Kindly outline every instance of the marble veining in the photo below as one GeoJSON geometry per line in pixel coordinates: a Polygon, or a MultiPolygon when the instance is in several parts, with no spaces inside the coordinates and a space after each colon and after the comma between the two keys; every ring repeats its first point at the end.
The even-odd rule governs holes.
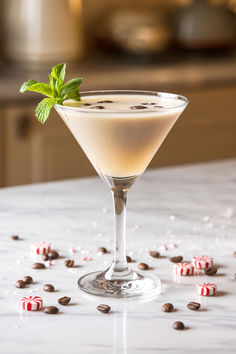
{"type": "Polygon", "coordinates": [[[232,255],[236,248],[236,159],[224,161],[155,170],[149,170],[136,184],[130,192],[128,203],[127,254],[137,261],[131,265],[135,268],[139,262],[146,262],[160,278],[163,284],[162,294],[156,299],[149,302],[137,300],[115,300],[99,298],[82,294],[77,287],[77,278],[91,270],[104,268],[111,262],[111,253],[99,256],[95,250],[101,245],[112,251],[113,243],[113,219],[110,194],[107,188],[99,178],[90,178],[10,188],[0,189],[0,354],[38,354],[51,352],[64,354],[111,353],[137,354],[158,353],[190,354],[195,353],[236,353],[236,281],[234,277],[236,270],[236,259],[232,255]],[[193,255],[211,255],[219,267],[217,276],[173,277],[172,264],[168,259],[169,256],[182,255],[187,262],[193,255]],[[57,260],[53,266],[45,270],[34,270],[30,267],[35,260],[29,252],[32,241],[49,241],[62,256],[73,258],[76,264],[75,268],[67,269],[63,263],[63,259],[57,260]],[[47,315],[42,312],[22,313],[18,310],[19,297],[29,295],[41,295],[45,305],[57,305],[57,298],[70,295],[72,299],[70,306],[58,306],[61,312],[57,315],[47,315]],[[195,284],[203,281],[214,282],[218,288],[217,296],[199,298],[195,290],[195,284]],[[36,281],[25,289],[17,289],[14,285],[16,280],[20,279],[25,275],[31,275],[36,281]],[[167,251],[162,250],[160,259],[152,259],[148,253],[150,249],[157,250],[165,243],[168,247],[167,251]],[[100,314],[95,307],[100,303],[109,303],[112,309],[110,314],[100,314]],[[186,305],[190,301],[201,301],[201,310],[197,312],[187,310],[186,305]],[[177,310],[171,313],[163,313],[160,308],[164,302],[172,302],[177,310]],[[181,332],[172,329],[172,323],[177,320],[183,321],[188,329],[181,332]],[[57,290],[53,293],[47,293],[42,290],[44,283],[52,283],[57,290]],[[10,234],[19,234],[23,240],[15,241],[10,239],[10,234]],[[86,256],[93,258],[89,263],[81,259],[86,256]],[[75,249],[76,253],[71,253],[71,248],[75,249]]]}

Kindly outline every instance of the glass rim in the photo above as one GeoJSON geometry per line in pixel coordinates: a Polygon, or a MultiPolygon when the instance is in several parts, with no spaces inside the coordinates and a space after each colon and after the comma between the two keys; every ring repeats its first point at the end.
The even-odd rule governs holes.
{"type": "MultiPolygon", "coordinates": [[[[157,112],[155,111],[163,112],[177,109],[178,108],[184,108],[188,105],[189,101],[185,96],[173,93],[164,92],[160,91],[146,90],[93,90],[91,91],[84,91],[80,92],[81,97],[86,96],[106,95],[111,94],[111,95],[120,94],[138,95],[155,96],[160,98],[164,98],[173,99],[182,101],[182,104],[174,106],[155,109],[150,108],[148,112],[157,112]]],[[[134,114],[139,113],[143,113],[143,110],[136,110],[131,112],[130,110],[110,110],[93,110],[93,114],[98,113],[102,114],[113,113],[126,113],[128,112],[134,114]]],[[[70,109],[86,113],[90,112],[92,111],[87,108],[69,106],[61,104],[54,104],[54,106],[59,108],[66,109],[70,109]]]]}

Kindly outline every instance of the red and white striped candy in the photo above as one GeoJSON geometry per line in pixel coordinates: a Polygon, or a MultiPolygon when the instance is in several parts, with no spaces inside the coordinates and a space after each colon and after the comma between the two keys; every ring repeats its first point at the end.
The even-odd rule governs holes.
{"type": "Polygon", "coordinates": [[[191,262],[195,268],[199,269],[203,269],[211,267],[213,264],[213,258],[206,256],[200,256],[196,257],[193,257],[191,262]]]}
{"type": "Polygon", "coordinates": [[[34,311],[38,310],[43,307],[43,301],[41,297],[37,296],[30,296],[28,297],[24,297],[20,299],[20,303],[19,304],[21,309],[27,311],[34,311]]]}
{"type": "Polygon", "coordinates": [[[210,296],[215,295],[217,288],[215,284],[207,283],[203,283],[201,284],[197,284],[196,288],[198,295],[203,296],[210,296]]]}
{"type": "Polygon", "coordinates": [[[175,274],[178,275],[184,276],[187,275],[192,275],[194,271],[194,268],[192,264],[186,263],[176,263],[173,267],[175,274]]]}
{"type": "Polygon", "coordinates": [[[46,253],[50,252],[51,245],[47,243],[43,242],[36,242],[31,245],[31,251],[36,254],[46,254],[46,253]]]}

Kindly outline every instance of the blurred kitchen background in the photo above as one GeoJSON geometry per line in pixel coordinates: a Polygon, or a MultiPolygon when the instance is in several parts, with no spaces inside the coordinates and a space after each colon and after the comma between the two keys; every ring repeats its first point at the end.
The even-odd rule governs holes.
{"type": "Polygon", "coordinates": [[[71,134],[55,111],[43,127],[34,116],[35,105],[42,97],[33,93],[19,94],[20,83],[29,79],[46,80],[50,66],[63,61],[68,61],[68,79],[77,76],[83,76],[85,80],[80,90],[109,89],[141,89],[172,92],[186,95],[190,100],[190,104],[151,163],[150,167],[173,165],[236,157],[236,0],[47,0],[0,0],[0,187],[7,186],[94,175],[94,170],[71,134]]]}

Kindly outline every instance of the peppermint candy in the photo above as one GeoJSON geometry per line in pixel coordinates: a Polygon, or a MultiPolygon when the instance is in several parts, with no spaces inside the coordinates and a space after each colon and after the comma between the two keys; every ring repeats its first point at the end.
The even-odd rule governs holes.
{"type": "Polygon", "coordinates": [[[43,306],[43,301],[41,297],[37,296],[30,296],[28,297],[24,297],[20,299],[20,301],[19,305],[22,310],[29,311],[35,311],[41,309],[43,306]]]}
{"type": "Polygon", "coordinates": [[[40,254],[41,255],[46,254],[50,252],[51,245],[47,243],[43,242],[36,242],[31,245],[31,251],[36,254],[40,254]]]}
{"type": "Polygon", "coordinates": [[[185,276],[188,275],[192,275],[194,272],[194,266],[192,264],[186,263],[177,263],[173,266],[174,272],[177,275],[185,276]]]}
{"type": "Polygon", "coordinates": [[[93,258],[89,257],[86,256],[82,258],[82,261],[92,261],[92,259],[93,258]]]}
{"type": "Polygon", "coordinates": [[[192,265],[196,268],[199,269],[203,269],[211,267],[213,264],[213,258],[206,256],[199,256],[197,257],[193,257],[191,261],[192,265]]]}
{"type": "Polygon", "coordinates": [[[217,288],[215,284],[207,283],[203,283],[201,284],[197,284],[196,288],[198,295],[203,296],[210,296],[215,295],[217,288]]]}

